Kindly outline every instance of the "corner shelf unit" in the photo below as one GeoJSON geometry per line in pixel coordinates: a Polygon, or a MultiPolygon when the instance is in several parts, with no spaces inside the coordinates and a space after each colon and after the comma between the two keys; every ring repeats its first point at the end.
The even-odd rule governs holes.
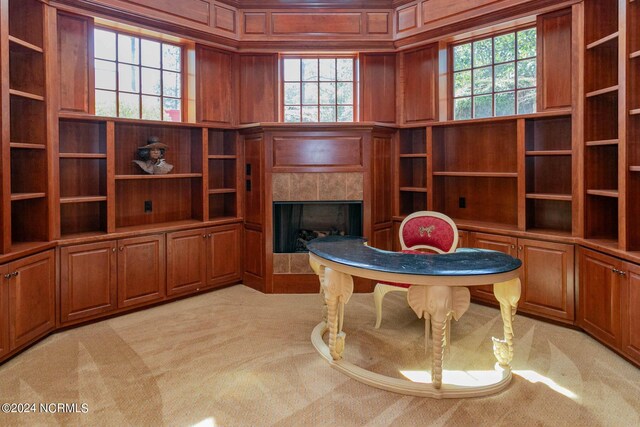
{"type": "Polygon", "coordinates": [[[59,124],[60,134],[60,235],[64,240],[82,236],[135,231],[213,221],[234,220],[238,218],[238,149],[237,134],[235,130],[214,129],[195,124],[132,120],[73,114],[60,114],[59,124]],[[167,145],[165,160],[174,167],[167,175],[147,175],[135,163],[138,148],[145,145],[151,136],[159,137],[160,142],[167,145]]]}
{"type": "Polygon", "coordinates": [[[565,236],[573,236],[574,178],[573,168],[574,156],[571,110],[477,120],[441,122],[422,128],[401,129],[398,134],[397,162],[398,172],[397,191],[399,204],[394,216],[399,219],[417,210],[427,209],[443,212],[462,225],[510,230],[530,231],[565,236]]]}

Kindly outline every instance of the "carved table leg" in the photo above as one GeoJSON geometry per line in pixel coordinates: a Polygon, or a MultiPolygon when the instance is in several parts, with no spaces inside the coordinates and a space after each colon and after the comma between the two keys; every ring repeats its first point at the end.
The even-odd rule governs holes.
{"type": "Polygon", "coordinates": [[[443,358],[443,350],[448,340],[448,329],[451,317],[459,319],[469,306],[470,296],[468,289],[463,287],[435,286],[413,286],[409,288],[407,299],[410,305],[419,318],[425,317],[425,346],[428,346],[428,333],[429,325],[431,326],[433,350],[432,365],[432,383],[435,389],[441,388],[442,382],[443,358]]]}
{"type": "Polygon", "coordinates": [[[517,306],[521,293],[521,283],[519,277],[508,281],[494,284],[493,288],[495,297],[500,303],[501,312],[504,328],[504,339],[492,338],[493,344],[494,354],[499,364],[507,367],[513,359],[513,320],[517,310],[517,306]]]}
{"type": "Polygon", "coordinates": [[[320,277],[322,291],[326,305],[326,322],[329,333],[329,350],[333,360],[341,360],[344,349],[345,335],[342,329],[344,306],[350,298],[353,292],[353,280],[350,275],[342,273],[326,268],[319,268],[323,273],[320,277]]]}

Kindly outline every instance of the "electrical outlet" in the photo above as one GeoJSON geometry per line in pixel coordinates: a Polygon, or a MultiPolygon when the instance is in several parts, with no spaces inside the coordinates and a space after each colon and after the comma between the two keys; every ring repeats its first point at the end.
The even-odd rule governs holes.
{"type": "Polygon", "coordinates": [[[147,200],[145,201],[144,202],[144,212],[147,213],[152,212],[152,202],[151,200],[147,200]]]}
{"type": "Polygon", "coordinates": [[[459,200],[459,208],[466,208],[466,198],[464,197],[460,197],[459,200]]]}

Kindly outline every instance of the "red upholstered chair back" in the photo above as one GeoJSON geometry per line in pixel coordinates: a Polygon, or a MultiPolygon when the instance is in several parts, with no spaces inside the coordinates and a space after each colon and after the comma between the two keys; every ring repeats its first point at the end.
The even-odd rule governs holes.
{"type": "Polygon", "coordinates": [[[456,251],[458,240],[458,231],[454,222],[447,216],[438,212],[426,211],[420,211],[407,216],[401,224],[400,229],[400,242],[403,250],[409,249],[418,250],[416,249],[430,250],[440,253],[447,253],[456,251]]]}

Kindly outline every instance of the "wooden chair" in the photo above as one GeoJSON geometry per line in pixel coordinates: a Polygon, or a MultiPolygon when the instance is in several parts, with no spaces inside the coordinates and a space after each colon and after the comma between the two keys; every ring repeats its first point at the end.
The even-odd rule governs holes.
{"type": "MultiPolygon", "coordinates": [[[[422,254],[436,253],[441,254],[455,252],[458,242],[458,230],[452,219],[441,213],[430,211],[419,211],[407,216],[400,225],[399,237],[403,253],[422,254]]],[[[385,295],[390,291],[407,292],[410,285],[402,283],[380,282],[375,285],[374,299],[376,314],[376,321],[375,328],[379,328],[382,320],[382,302],[385,295]]]]}

